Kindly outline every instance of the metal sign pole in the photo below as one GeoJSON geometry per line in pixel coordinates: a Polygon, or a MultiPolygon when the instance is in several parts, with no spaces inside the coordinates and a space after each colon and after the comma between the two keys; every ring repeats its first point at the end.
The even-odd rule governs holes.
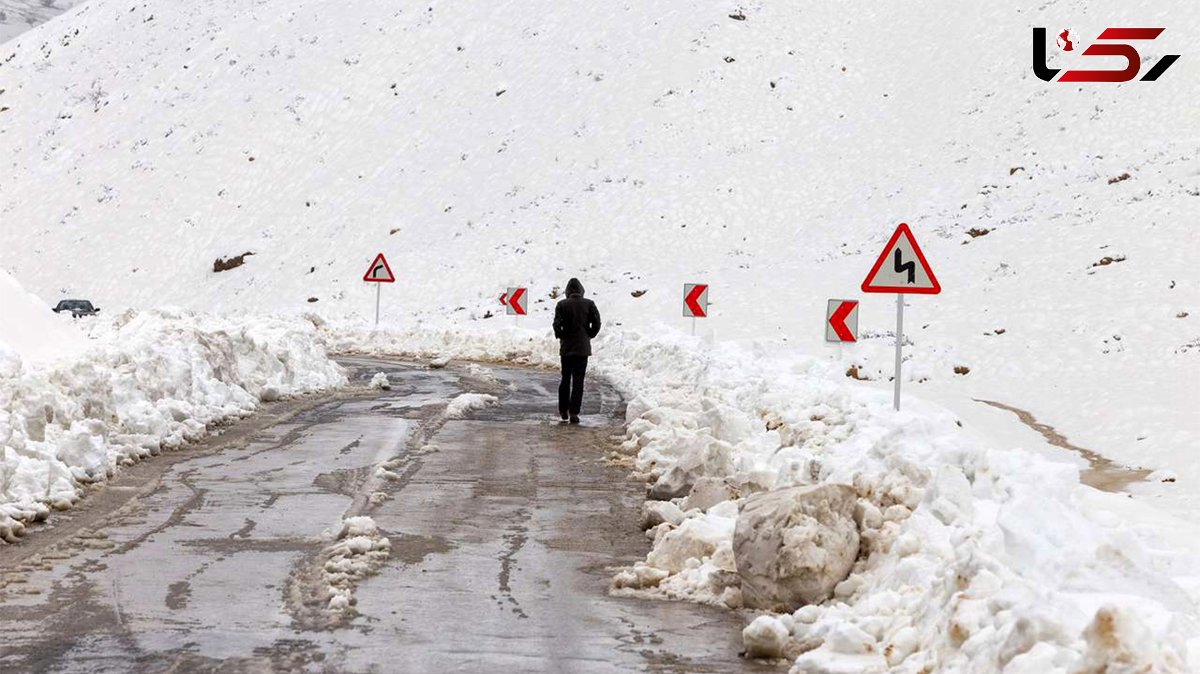
{"type": "Polygon", "coordinates": [[[902,355],[903,335],[903,318],[904,294],[897,293],[897,318],[896,335],[894,387],[894,407],[896,411],[900,411],[901,379],[902,355]]]}
{"type": "Polygon", "coordinates": [[[376,283],[377,292],[377,296],[375,318],[375,329],[379,328],[378,327],[380,315],[380,311],[381,283],[376,283]]]}
{"type": "Polygon", "coordinates": [[[691,328],[691,336],[695,336],[696,321],[696,317],[694,316],[692,317],[691,328]]]}

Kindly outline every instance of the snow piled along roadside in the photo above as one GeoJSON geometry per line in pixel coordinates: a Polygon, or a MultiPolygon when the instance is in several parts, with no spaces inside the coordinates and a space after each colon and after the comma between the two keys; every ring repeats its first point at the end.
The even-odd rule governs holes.
{"type": "Polygon", "coordinates": [[[222,319],[168,310],[138,312],[131,310],[108,320],[90,319],[92,345],[84,353],[42,367],[23,362],[15,350],[0,347],[6,363],[0,374],[0,538],[12,542],[24,532],[24,523],[45,518],[50,508],[65,509],[78,500],[84,485],[106,479],[121,466],[202,437],[210,425],[251,413],[261,402],[342,385],[347,381],[342,368],[328,358],[309,322],[266,319],[222,319]]]}
{"type": "MultiPolygon", "coordinates": [[[[645,562],[617,575],[617,591],[738,606],[743,604],[731,546],[740,499],[764,490],[831,482],[854,487],[862,545],[854,568],[829,601],[758,620],[745,635],[750,644],[778,641],[779,653],[795,660],[795,672],[943,671],[1068,673],[1098,671],[1200,671],[1200,565],[1195,527],[1158,512],[1148,515],[1124,495],[1104,494],[1079,485],[1078,469],[1019,449],[982,447],[942,408],[908,397],[904,412],[893,412],[888,392],[848,381],[835,364],[760,343],[707,344],[671,333],[653,339],[611,331],[597,341],[593,370],[608,377],[628,395],[628,436],[620,457],[673,502],[655,507],[659,522],[649,532],[655,543],[645,562]],[[689,494],[687,487],[703,481],[707,494],[689,494]]],[[[331,351],[557,364],[556,343],[533,331],[368,333],[325,327],[322,332],[331,351]]]]}

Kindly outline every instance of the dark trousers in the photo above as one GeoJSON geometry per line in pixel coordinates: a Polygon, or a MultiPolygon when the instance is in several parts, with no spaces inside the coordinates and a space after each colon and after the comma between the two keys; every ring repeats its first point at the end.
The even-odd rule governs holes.
{"type": "Polygon", "coordinates": [[[578,415],[581,409],[588,356],[562,356],[562,378],[559,390],[559,408],[560,414],[578,415]]]}

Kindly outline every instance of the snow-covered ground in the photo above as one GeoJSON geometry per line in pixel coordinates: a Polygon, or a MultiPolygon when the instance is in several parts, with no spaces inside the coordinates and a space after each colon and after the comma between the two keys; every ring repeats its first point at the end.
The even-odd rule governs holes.
{"type": "MultiPolygon", "coordinates": [[[[110,310],[176,305],[203,312],[318,315],[332,322],[316,331],[331,347],[554,362],[547,334],[555,290],[576,274],[599,304],[607,326],[593,364],[630,394],[635,471],[652,477],[700,451],[705,474],[758,476],[776,486],[820,479],[858,484],[868,502],[883,484],[912,515],[881,524],[876,549],[833,603],[787,621],[798,642],[820,643],[806,663],[862,643],[858,629],[880,648],[826,669],[878,666],[889,641],[925,649],[896,667],[912,672],[931,662],[965,671],[1075,671],[1115,643],[1127,645],[1129,660],[1171,671],[1198,669],[1200,584],[1193,525],[1180,519],[1200,505],[1200,419],[1190,395],[1200,372],[1200,277],[1195,273],[1200,199],[1200,60],[1188,52],[1200,27],[1200,4],[1183,0],[1139,6],[1109,1],[959,5],[747,3],[435,3],[409,7],[355,0],[337,8],[309,0],[92,2],[5,45],[0,58],[0,264],[48,302],[82,296],[110,310]],[[1166,53],[1184,55],[1158,82],[1081,86],[1043,83],[1031,73],[1029,41],[1032,26],[1068,27],[1085,42],[1108,26],[1166,26],[1161,38],[1138,46],[1145,63],[1166,53]],[[908,301],[904,412],[889,411],[894,297],[861,297],[858,286],[895,225],[910,222],[945,291],[908,301]],[[1173,474],[1177,481],[1137,484],[1128,495],[1105,495],[1077,485],[1081,458],[1052,447],[1010,413],[976,402],[988,399],[1028,411],[1078,445],[1125,464],[1173,474]],[[822,319],[828,298],[862,298],[860,343],[839,349],[824,345],[822,319]],[[401,278],[383,290],[384,333],[373,343],[357,330],[374,314],[374,291],[359,279],[380,250],[401,278]],[[691,341],[679,304],[683,282],[710,283],[713,314],[691,341]],[[495,316],[503,287],[530,287],[529,318],[495,316]],[[214,273],[213,261],[246,254],[242,266],[214,273]]],[[[650,560],[672,568],[654,591],[713,602],[732,518],[729,505],[715,507],[661,538],[650,560]],[[667,548],[705,550],[693,568],[667,548]]]]}

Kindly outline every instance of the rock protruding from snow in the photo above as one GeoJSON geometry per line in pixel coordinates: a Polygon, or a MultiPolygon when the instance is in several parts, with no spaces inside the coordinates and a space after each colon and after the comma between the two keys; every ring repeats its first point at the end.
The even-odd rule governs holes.
{"type": "Polygon", "coordinates": [[[856,500],[854,489],[843,485],[828,484],[781,489],[752,496],[741,507],[735,528],[733,548],[745,607],[790,611],[807,604],[824,601],[831,596],[836,585],[847,578],[858,554],[859,534],[853,517],[856,500]]]}

